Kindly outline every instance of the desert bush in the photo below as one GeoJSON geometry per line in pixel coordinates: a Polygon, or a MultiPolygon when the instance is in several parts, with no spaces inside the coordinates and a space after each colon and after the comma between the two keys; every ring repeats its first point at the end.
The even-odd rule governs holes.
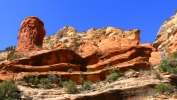
{"type": "Polygon", "coordinates": [[[50,83],[48,79],[49,78],[42,78],[41,77],[40,82],[43,88],[50,88],[50,84],[49,86],[50,83]]]}
{"type": "Polygon", "coordinates": [[[59,87],[63,87],[63,86],[62,83],[63,85],[63,80],[61,76],[62,75],[58,75],[58,85],[59,87]]]}
{"type": "Polygon", "coordinates": [[[110,74],[106,77],[106,81],[109,82],[111,82],[117,80],[117,78],[123,75],[123,74],[118,68],[114,68],[110,71],[109,72],[110,74]]]}
{"type": "Polygon", "coordinates": [[[26,83],[26,81],[21,80],[23,81],[18,81],[18,85],[22,85],[26,83]]]}
{"type": "Polygon", "coordinates": [[[69,41],[66,39],[62,42],[67,43],[69,41]]]}
{"type": "Polygon", "coordinates": [[[171,92],[172,90],[172,88],[169,84],[161,83],[159,85],[158,83],[155,87],[157,93],[158,92],[162,94],[165,92],[171,92]]]}
{"type": "Polygon", "coordinates": [[[34,79],[34,77],[30,77],[28,80],[28,82],[33,84],[34,82],[35,77],[34,79]]]}
{"type": "Polygon", "coordinates": [[[14,55],[10,56],[8,60],[11,61],[15,59],[22,58],[23,57],[27,57],[25,55],[21,54],[12,54],[14,55]]]}
{"type": "Polygon", "coordinates": [[[83,83],[82,90],[87,90],[91,89],[92,82],[90,81],[86,81],[83,83]]]}
{"type": "Polygon", "coordinates": [[[172,58],[177,58],[177,52],[174,52],[171,57],[172,58]]]}
{"type": "Polygon", "coordinates": [[[156,78],[160,80],[163,78],[161,76],[160,73],[155,70],[153,72],[156,78]]]}
{"type": "Polygon", "coordinates": [[[76,83],[70,80],[68,81],[63,82],[63,87],[67,89],[65,90],[70,93],[74,93],[78,92],[78,90],[76,86],[76,83]]]}
{"type": "Polygon", "coordinates": [[[34,82],[31,84],[38,85],[39,84],[39,80],[37,75],[34,79],[34,82]]]}
{"type": "Polygon", "coordinates": [[[106,81],[111,82],[117,80],[118,76],[118,74],[116,73],[112,73],[106,77],[106,81]]]}
{"type": "Polygon", "coordinates": [[[57,76],[53,74],[49,74],[48,77],[49,82],[52,83],[57,83],[58,81],[57,76]]]}
{"type": "Polygon", "coordinates": [[[73,69],[71,68],[67,70],[67,72],[72,73],[73,69]]]}
{"type": "Polygon", "coordinates": [[[30,74],[26,76],[23,80],[34,85],[38,85],[39,83],[39,81],[38,76],[30,75],[30,74]]]}
{"type": "Polygon", "coordinates": [[[78,42],[78,38],[74,38],[73,42],[74,46],[74,51],[76,52],[77,51],[79,46],[78,42]]]}
{"type": "Polygon", "coordinates": [[[172,74],[175,74],[176,76],[177,72],[177,59],[173,57],[169,57],[171,58],[162,59],[158,67],[159,69],[160,70],[164,72],[168,72],[172,74]]]}
{"type": "Polygon", "coordinates": [[[80,89],[82,91],[87,90],[91,88],[92,82],[90,81],[86,81],[85,82],[84,77],[82,72],[80,72],[79,79],[79,81],[82,86],[80,89]]]}
{"type": "Polygon", "coordinates": [[[79,77],[79,81],[82,86],[83,86],[84,81],[83,72],[80,72],[79,77]]]}
{"type": "Polygon", "coordinates": [[[32,83],[30,82],[34,80],[34,75],[29,74],[25,76],[24,75],[23,79],[25,82],[30,83],[32,83]]]}
{"type": "Polygon", "coordinates": [[[18,90],[17,85],[16,85],[14,80],[10,79],[11,80],[6,80],[1,83],[0,86],[0,100],[20,100],[20,96],[21,96],[19,91],[18,90]]]}

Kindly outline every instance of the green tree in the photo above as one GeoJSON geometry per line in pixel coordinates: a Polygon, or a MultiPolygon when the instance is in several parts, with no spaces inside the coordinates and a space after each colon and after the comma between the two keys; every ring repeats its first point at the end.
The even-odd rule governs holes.
{"type": "Polygon", "coordinates": [[[0,100],[14,100],[15,99],[20,100],[20,92],[18,90],[17,85],[16,85],[14,80],[10,79],[11,80],[6,80],[1,83],[0,86],[0,100]]]}

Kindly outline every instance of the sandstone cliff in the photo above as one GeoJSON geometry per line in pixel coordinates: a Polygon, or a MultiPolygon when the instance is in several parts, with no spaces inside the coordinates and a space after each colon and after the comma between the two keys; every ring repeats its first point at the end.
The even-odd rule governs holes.
{"type": "Polygon", "coordinates": [[[162,49],[166,47],[172,40],[174,37],[175,39],[175,35],[177,31],[177,14],[174,15],[166,20],[159,29],[159,30],[156,37],[154,42],[153,45],[154,47],[158,49],[162,49]]]}
{"type": "MultiPolygon", "coordinates": [[[[22,21],[18,35],[18,42],[16,52],[10,56],[7,62],[3,62],[0,66],[0,82],[11,78],[18,82],[23,81],[28,75],[32,75],[40,79],[48,77],[50,75],[59,75],[66,81],[71,80],[77,83],[79,85],[76,87],[81,87],[80,82],[81,73],[84,80],[88,80],[93,82],[92,89],[85,91],[81,92],[81,94],[73,94],[71,95],[62,88],[48,89],[36,89],[34,85],[30,83],[23,85],[19,85],[19,89],[24,93],[23,98],[27,99],[27,95],[34,100],[49,99],[58,100],[87,100],[85,99],[94,100],[128,100],[135,99],[146,100],[148,93],[152,91],[155,85],[162,82],[166,83],[170,83],[169,78],[171,79],[173,77],[168,75],[168,73],[160,74],[163,78],[162,80],[157,78],[157,75],[155,74],[156,68],[150,69],[150,65],[149,60],[153,65],[158,65],[161,59],[159,52],[156,48],[161,48],[163,43],[158,41],[163,41],[164,36],[161,34],[165,34],[165,36],[172,35],[174,36],[171,40],[172,44],[169,43],[168,47],[175,48],[175,32],[171,33],[161,33],[161,31],[158,33],[156,41],[154,43],[154,48],[150,43],[142,44],[139,43],[140,37],[139,38],[140,31],[139,29],[135,29],[123,31],[123,30],[118,28],[112,27],[102,28],[98,29],[92,28],[86,31],[79,32],[73,27],[69,26],[65,26],[59,30],[55,35],[49,36],[44,37],[45,33],[44,24],[39,18],[33,16],[26,18],[22,21]],[[118,78],[115,82],[106,82],[104,81],[114,68],[120,69],[120,72],[126,73],[122,77],[118,78]]],[[[49,85],[57,85],[52,83],[49,85]]],[[[166,25],[167,21],[163,24],[166,25]]]]}

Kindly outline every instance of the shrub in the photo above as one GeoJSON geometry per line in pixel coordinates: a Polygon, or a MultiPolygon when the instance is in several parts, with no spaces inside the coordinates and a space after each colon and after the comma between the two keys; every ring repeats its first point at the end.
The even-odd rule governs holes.
{"type": "Polygon", "coordinates": [[[74,44],[74,51],[76,52],[78,49],[79,45],[77,41],[78,41],[78,38],[74,38],[73,42],[74,44]]]}
{"type": "Polygon", "coordinates": [[[110,71],[109,72],[110,74],[106,77],[106,81],[109,82],[115,81],[118,77],[122,76],[123,74],[118,68],[114,68],[110,71]]]}
{"type": "Polygon", "coordinates": [[[177,58],[177,52],[175,52],[172,54],[172,58],[177,58]]]}
{"type": "Polygon", "coordinates": [[[34,75],[29,74],[25,76],[24,76],[23,80],[27,82],[28,83],[29,83],[33,80],[30,78],[34,78],[34,75]]]}
{"type": "Polygon", "coordinates": [[[49,84],[50,83],[48,79],[46,78],[42,78],[40,79],[40,83],[41,83],[43,88],[49,88],[50,87],[49,84]]]}
{"type": "Polygon", "coordinates": [[[67,89],[65,90],[70,93],[74,93],[78,92],[78,89],[76,87],[76,83],[70,80],[68,81],[63,82],[63,87],[67,89]]]}
{"type": "Polygon", "coordinates": [[[162,78],[160,74],[160,73],[155,70],[153,72],[155,75],[157,79],[161,80],[162,78]]]}
{"type": "Polygon", "coordinates": [[[67,43],[69,41],[66,39],[62,42],[67,43]]]}
{"type": "Polygon", "coordinates": [[[31,84],[38,85],[39,83],[39,81],[38,76],[36,76],[33,83],[31,84]]]}
{"type": "Polygon", "coordinates": [[[27,82],[24,81],[18,81],[18,85],[23,85],[27,82]]]}
{"type": "Polygon", "coordinates": [[[172,87],[168,84],[160,83],[161,84],[157,84],[155,87],[156,91],[161,93],[162,95],[164,92],[168,92],[172,91],[172,87]]]}
{"type": "Polygon", "coordinates": [[[168,72],[172,74],[177,74],[177,59],[175,58],[173,57],[175,56],[169,58],[163,59],[162,59],[158,67],[159,69],[160,70],[164,72],[168,72]]]}
{"type": "Polygon", "coordinates": [[[58,75],[58,86],[61,87],[63,86],[63,80],[61,76],[62,75],[58,75]]]}
{"type": "Polygon", "coordinates": [[[52,83],[57,83],[58,79],[57,79],[56,75],[52,74],[49,74],[48,77],[49,82],[52,83]]]}
{"type": "Polygon", "coordinates": [[[33,84],[34,82],[35,77],[34,79],[34,77],[30,77],[28,80],[28,82],[33,84]]]}
{"type": "Polygon", "coordinates": [[[92,82],[90,81],[86,81],[83,83],[82,90],[87,90],[91,89],[92,82]]]}
{"type": "Polygon", "coordinates": [[[71,68],[67,70],[69,73],[72,73],[73,69],[71,68]]]}
{"type": "Polygon", "coordinates": [[[24,54],[14,54],[10,57],[9,58],[8,60],[11,61],[15,59],[21,58],[26,56],[22,55],[24,54]]]}
{"type": "Polygon", "coordinates": [[[20,95],[21,97],[20,92],[18,92],[17,86],[14,81],[15,80],[9,79],[11,80],[6,80],[1,83],[0,86],[0,100],[14,100],[15,99],[20,100],[20,95]]]}
{"type": "Polygon", "coordinates": [[[114,81],[118,78],[118,74],[116,73],[112,73],[106,77],[106,81],[110,82],[114,81]]]}
{"type": "Polygon", "coordinates": [[[84,80],[83,74],[84,73],[80,72],[79,77],[79,81],[82,86],[83,86],[84,80]]]}
{"type": "Polygon", "coordinates": [[[80,75],[79,80],[79,81],[82,86],[83,87],[79,89],[82,91],[87,90],[91,88],[91,86],[92,82],[90,81],[85,81],[83,75],[83,73],[81,71],[79,77],[80,75]]]}

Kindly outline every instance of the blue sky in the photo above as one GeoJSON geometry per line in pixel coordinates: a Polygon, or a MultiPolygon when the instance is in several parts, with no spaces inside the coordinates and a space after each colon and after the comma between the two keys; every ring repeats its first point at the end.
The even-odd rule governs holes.
{"type": "Polygon", "coordinates": [[[2,50],[9,46],[13,46],[17,44],[17,36],[19,27],[21,22],[25,17],[30,16],[37,16],[43,21],[45,25],[46,35],[51,35],[55,33],[64,26],[72,26],[76,28],[78,32],[90,29],[91,27],[98,28],[112,26],[126,30],[130,29],[137,28],[141,30],[140,39],[141,37],[141,43],[148,42],[153,43],[159,28],[164,21],[168,18],[174,15],[174,11],[177,6],[177,0],[27,0],[1,0],[0,3],[0,50],[2,50]]]}

